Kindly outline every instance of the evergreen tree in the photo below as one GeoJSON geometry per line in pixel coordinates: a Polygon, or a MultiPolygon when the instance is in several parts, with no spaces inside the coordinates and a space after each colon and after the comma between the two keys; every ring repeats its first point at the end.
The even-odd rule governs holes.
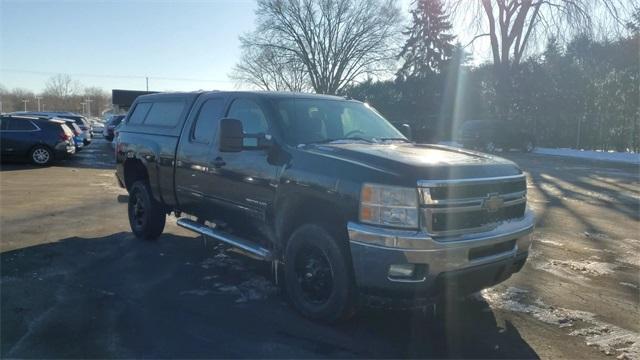
{"type": "Polygon", "coordinates": [[[411,77],[422,78],[432,73],[442,71],[446,62],[452,57],[454,47],[452,43],[455,37],[447,32],[453,28],[444,11],[441,0],[415,0],[414,7],[411,11],[412,19],[412,25],[402,34],[409,36],[399,56],[405,61],[397,74],[401,79],[411,77]]]}

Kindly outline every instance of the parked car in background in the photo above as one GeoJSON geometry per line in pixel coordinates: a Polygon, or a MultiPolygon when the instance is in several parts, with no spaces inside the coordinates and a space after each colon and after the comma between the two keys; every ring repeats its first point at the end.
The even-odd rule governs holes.
{"type": "Polygon", "coordinates": [[[2,158],[5,159],[30,160],[33,164],[42,166],[49,165],[54,161],[66,158],[75,153],[76,149],[73,139],[73,133],[63,121],[34,117],[10,115],[3,115],[0,119],[0,143],[2,158]]]}
{"type": "Polygon", "coordinates": [[[76,147],[76,153],[83,149],[85,145],[84,137],[83,136],[83,132],[79,126],[78,126],[74,120],[63,118],[54,117],[50,120],[63,121],[68,128],[72,131],[74,135],[73,137],[74,143],[76,147]]]}
{"type": "Polygon", "coordinates": [[[106,140],[111,141],[113,140],[115,135],[114,131],[117,126],[121,123],[125,116],[126,115],[113,115],[108,118],[106,122],[103,131],[103,135],[106,140]]]}
{"type": "Polygon", "coordinates": [[[75,113],[67,112],[63,112],[54,111],[50,112],[17,112],[11,113],[16,115],[39,116],[45,116],[51,118],[62,118],[72,120],[75,122],[82,131],[80,135],[82,139],[85,146],[90,144],[93,138],[93,130],[90,123],[84,116],[75,113]]]}
{"type": "Polygon", "coordinates": [[[104,124],[101,118],[92,118],[90,119],[89,120],[90,124],[93,131],[93,135],[95,135],[95,133],[102,133],[104,128],[104,124]]]}
{"type": "Polygon", "coordinates": [[[89,121],[85,117],[78,114],[66,112],[61,112],[59,113],[55,113],[57,117],[69,119],[74,120],[78,126],[79,126],[83,133],[82,134],[83,140],[85,145],[89,145],[93,139],[93,129],[89,121]]]}
{"type": "Polygon", "coordinates": [[[514,123],[502,121],[480,120],[471,120],[463,123],[460,127],[456,136],[456,141],[460,143],[466,148],[474,149],[491,153],[495,152],[498,149],[506,150],[517,149],[527,152],[533,151],[535,147],[535,137],[514,123]]]}

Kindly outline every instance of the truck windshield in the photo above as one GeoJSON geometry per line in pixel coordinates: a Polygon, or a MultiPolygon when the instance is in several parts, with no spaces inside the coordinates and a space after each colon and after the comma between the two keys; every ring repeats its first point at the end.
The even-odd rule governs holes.
{"type": "Polygon", "coordinates": [[[289,99],[276,101],[276,109],[279,115],[280,123],[286,142],[292,145],[315,143],[327,143],[336,141],[352,141],[377,142],[393,140],[408,141],[398,130],[368,105],[360,102],[345,100],[308,99],[289,99]]]}

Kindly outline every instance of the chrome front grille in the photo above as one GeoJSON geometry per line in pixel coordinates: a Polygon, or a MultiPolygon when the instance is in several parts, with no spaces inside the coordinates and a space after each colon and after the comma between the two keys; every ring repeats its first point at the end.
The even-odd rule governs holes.
{"type": "Polygon", "coordinates": [[[519,175],[493,178],[450,180],[419,181],[418,186],[421,203],[421,226],[425,231],[434,236],[452,236],[475,232],[491,230],[502,222],[523,217],[526,209],[526,179],[523,173],[519,175]]]}

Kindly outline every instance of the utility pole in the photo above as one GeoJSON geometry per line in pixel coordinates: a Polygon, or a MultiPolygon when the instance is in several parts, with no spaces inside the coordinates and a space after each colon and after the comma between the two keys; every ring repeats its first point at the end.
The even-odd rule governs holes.
{"type": "Polygon", "coordinates": [[[36,98],[38,106],[38,110],[39,112],[42,111],[41,108],[41,101],[42,97],[38,96],[34,97],[36,98]]]}
{"type": "Polygon", "coordinates": [[[26,113],[27,109],[27,103],[30,101],[27,99],[22,99],[22,101],[24,104],[24,110],[26,113]]]}
{"type": "Polygon", "coordinates": [[[149,91],[149,78],[147,75],[146,80],[146,91],[149,91]]]}
{"type": "Polygon", "coordinates": [[[85,99],[85,100],[87,112],[89,117],[91,116],[91,112],[90,103],[94,101],[95,100],[93,100],[89,98],[85,99]]]}
{"type": "Polygon", "coordinates": [[[81,104],[82,108],[82,113],[83,115],[87,113],[85,111],[85,107],[86,103],[84,102],[79,103],[81,104]]]}
{"type": "Polygon", "coordinates": [[[580,149],[581,141],[581,123],[582,117],[578,118],[577,133],[576,145],[576,149],[578,150],[580,149]]]}
{"type": "Polygon", "coordinates": [[[40,104],[42,105],[42,110],[40,111],[46,111],[44,110],[45,108],[45,103],[40,104]]]}

